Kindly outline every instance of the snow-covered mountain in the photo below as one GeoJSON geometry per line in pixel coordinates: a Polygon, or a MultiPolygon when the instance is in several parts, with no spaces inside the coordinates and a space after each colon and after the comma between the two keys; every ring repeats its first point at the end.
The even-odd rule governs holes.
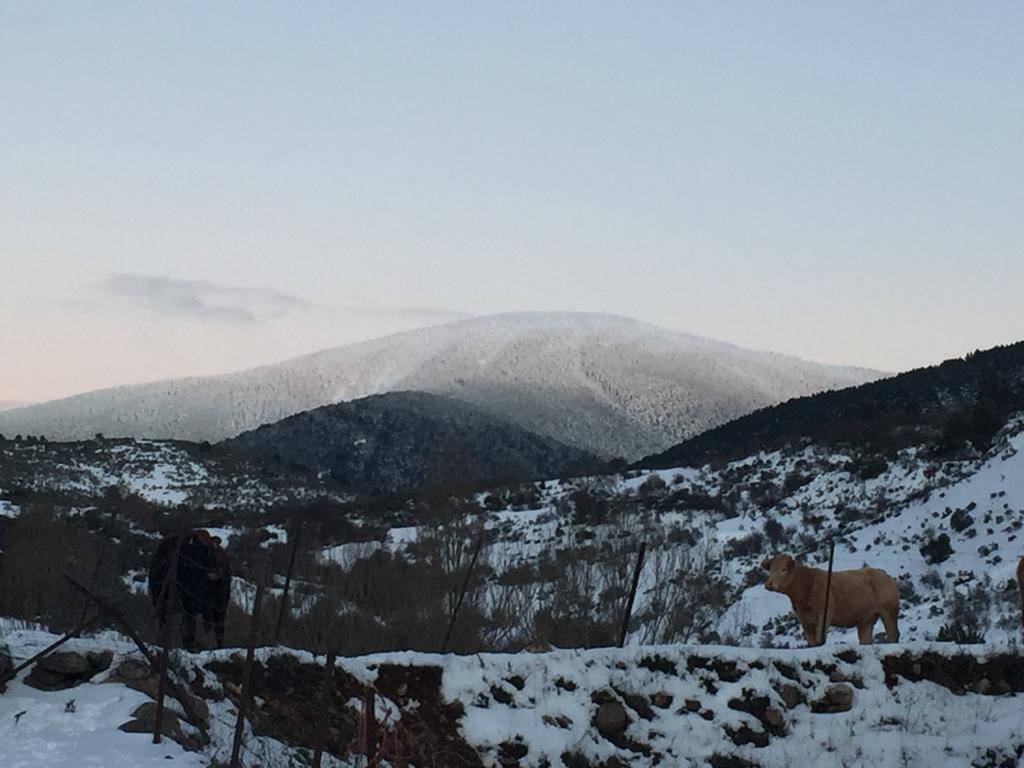
{"type": "Polygon", "coordinates": [[[758,352],[609,315],[565,313],[515,313],[463,320],[331,349],[279,363],[227,375],[179,379],[97,391],[0,413],[0,433],[42,434],[52,440],[82,439],[96,434],[217,441],[311,408],[397,390],[417,390],[456,397],[535,432],[606,457],[636,458],[664,449],[688,437],[752,411],[797,396],[855,385],[879,378],[880,373],[864,369],[828,366],[770,352],[758,352]]]}
{"type": "Polygon", "coordinates": [[[14,401],[0,400],[0,411],[9,410],[26,406],[28,404],[24,402],[18,401],[14,401]]]}

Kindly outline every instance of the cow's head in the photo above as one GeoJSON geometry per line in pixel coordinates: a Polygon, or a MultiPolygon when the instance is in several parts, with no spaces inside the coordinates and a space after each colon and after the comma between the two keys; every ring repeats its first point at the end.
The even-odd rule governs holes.
{"type": "Polygon", "coordinates": [[[777,592],[785,592],[793,579],[796,567],[796,562],[791,556],[783,554],[777,554],[763,561],[761,565],[768,572],[768,576],[765,582],[765,588],[770,591],[777,592]]]}

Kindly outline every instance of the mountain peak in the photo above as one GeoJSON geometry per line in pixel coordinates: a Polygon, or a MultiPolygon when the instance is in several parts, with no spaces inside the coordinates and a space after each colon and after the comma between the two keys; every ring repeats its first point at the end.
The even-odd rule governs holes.
{"type": "Polygon", "coordinates": [[[877,372],[823,365],[773,353],[751,351],[729,344],[665,329],[616,315],[564,312],[520,312],[465,319],[339,347],[232,374],[171,380],[94,392],[0,414],[0,431],[45,435],[52,439],[73,439],[95,435],[220,440],[315,407],[398,390],[416,390],[455,397],[521,427],[603,457],[640,458],[747,412],[797,396],[862,383],[879,377],[877,372]]]}

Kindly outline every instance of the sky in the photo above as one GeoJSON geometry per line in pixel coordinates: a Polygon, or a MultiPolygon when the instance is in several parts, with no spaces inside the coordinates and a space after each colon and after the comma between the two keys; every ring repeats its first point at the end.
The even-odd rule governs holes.
{"type": "Polygon", "coordinates": [[[477,2],[271,3],[262,2],[88,3],[0,0],[0,401],[39,401],[117,384],[230,371],[397,331],[477,315],[526,310],[607,312],[738,344],[822,361],[899,371],[1024,337],[1024,3],[477,2]]]}

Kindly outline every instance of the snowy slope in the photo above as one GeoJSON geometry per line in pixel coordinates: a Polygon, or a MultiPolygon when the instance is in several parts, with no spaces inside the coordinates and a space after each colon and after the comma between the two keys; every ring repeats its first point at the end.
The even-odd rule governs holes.
{"type": "Polygon", "coordinates": [[[518,313],[463,320],[333,349],[268,366],[222,376],[173,380],[94,392],[0,413],[0,433],[42,434],[53,440],[80,439],[101,432],[110,436],[163,437],[215,441],[317,406],[397,390],[419,390],[455,396],[529,429],[601,455],[632,458],[662,450],[684,438],[751,411],[796,396],[859,384],[879,377],[875,371],[821,365],[773,353],[755,352],[609,315],[558,313],[518,313]]]}
{"type": "MultiPolygon", "coordinates": [[[[200,506],[230,505],[235,507],[269,505],[285,499],[312,498],[319,495],[344,496],[333,482],[323,481],[308,473],[291,472],[285,468],[266,468],[265,462],[245,459],[185,442],[139,440],[127,438],[82,441],[70,443],[11,441],[0,441],[0,500],[5,490],[22,489],[35,492],[51,492],[76,495],[86,506],[110,491],[135,495],[161,506],[185,504],[200,506]]],[[[11,516],[0,501],[0,516],[11,516]]]]}
{"type": "MultiPolygon", "coordinates": [[[[484,523],[492,538],[485,557],[497,575],[488,587],[488,603],[499,604],[520,586],[506,586],[504,575],[532,568],[541,593],[565,587],[536,575],[540,561],[569,557],[583,573],[578,582],[593,585],[596,611],[609,611],[601,596],[608,587],[621,590],[640,540],[649,544],[629,640],[633,644],[675,640],[657,621],[663,601],[686,598],[668,588],[680,569],[702,567],[728,583],[730,592],[707,630],[693,637],[719,637],[742,645],[799,647],[805,643],[786,597],[765,591],[759,563],[772,552],[787,552],[823,568],[829,537],[836,537],[835,568],[852,569],[867,565],[884,568],[900,581],[902,639],[911,641],[934,640],[955,615],[955,605],[968,606],[987,642],[1012,643],[1020,636],[1021,616],[1013,570],[1024,546],[1024,413],[1008,423],[987,455],[937,461],[915,448],[865,472],[862,456],[814,446],[760,454],[716,468],[680,468],[536,484],[532,500],[500,508],[510,494],[480,495],[489,512],[484,523]],[[943,535],[949,536],[951,554],[940,563],[929,563],[921,548],[943,535]],[[596,519],[579,519],[580,492],[609,509],[596,519]]],[[[429,526],[394,529],[383,545],[400,552],[431,531],[429,526]]],[[[832,629],[828,643],[856,642],[855,630],[832,629]]],[[[351,561],[350,553],[341,548],[323,553],[324,558],[351,561]]]]}

